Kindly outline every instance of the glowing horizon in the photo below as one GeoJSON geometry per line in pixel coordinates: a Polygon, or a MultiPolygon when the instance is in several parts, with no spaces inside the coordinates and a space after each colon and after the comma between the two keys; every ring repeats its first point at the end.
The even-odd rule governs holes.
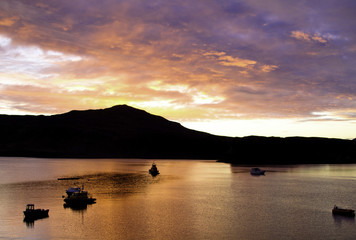
{"type": "Polygon", "coordinates": [[[148,1],[134,0],[129,2],[117,0],[63,1],[41,1],[4,0],[0,4],[0,93],[0,114],[58,114],[73,110],[97,109],[126,104],[183,124],[188,127],[220,135],[237,136],[259,135],[268,136],[314,136],[352,139],[356,137],[356,43],[354,27],[356,5],[351,1],[326,0],[321,7],[318,1],[305,2],[276,0],[266,3],[260,0],[226,1],[148,1]]]}

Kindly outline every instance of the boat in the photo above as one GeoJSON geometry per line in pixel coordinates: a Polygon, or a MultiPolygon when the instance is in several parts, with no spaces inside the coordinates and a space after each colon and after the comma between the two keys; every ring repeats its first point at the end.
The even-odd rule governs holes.
{"type": "Polygon", "coordinates": [[[67,195],[68,196],[64,198],[64,202],[69,205],[75,205],[88,204],[92,204],[96,202],[96,198],[94,198],[86,191],[84,191],[84,186],[81,188],[70,188],[66,191],[67,195]]]}
{"type": "Polygon", "coordinates": [[[334,206],[333,210],[332,208],[332,213],[335,215],[340,215],[344,216],[355,217],[355,210],[351,209],[347,209],[341,208],[335,205],[334,206]]]}
{"type": "Polygon", "coordinates": [[[65,177],[61,178],[56,179],[58,180],[78,180],[81,178],[77,177],[65,177]]]}
{"type": "Polygon", "coordinates": [[[265,174],[265,170],[261,170],[260,168],[254,167],[256,168],[251,168],[250,173],[252,175],[256,175],[256,176],[260,175],[264,175],[265,174]]]}
{"type": "Polygon", "coordinates": [[[160,174],[155,163],[152,163],[152,165],[150,169],[149,168],[149,172],[152,176],[156,176],[156,175],[160,174]]]}
{"type": "Polygon", "coordinates": [[[79,187],[71,187],[67,189],[66,192],[67,196],[70,197],[73,193],[78,192],[82,191],[81,190],[81,188],[79,187]]]}
{"type": "Polygon", "coordinates": [[[27,204],[26,209],[27,210],[23,211],[26,220],[34,220],[48,217],[49,209],[35,209],[35,208],[34,204],[27,204]]]}

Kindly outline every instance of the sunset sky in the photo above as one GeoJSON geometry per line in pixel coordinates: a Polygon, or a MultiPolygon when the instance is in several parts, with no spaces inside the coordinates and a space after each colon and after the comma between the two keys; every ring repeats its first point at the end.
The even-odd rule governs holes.
{"type": "Polygon", "coordinates": [[[356,137],[356,0],[191,0],[0,0],[0,114],[57,114],[72,110],[97,109],[126,104],[180,123],[187,127],[220,135],[239,136],[255,135],[270,136],[311,136],[344,138],[351,139],[356,137]]]}

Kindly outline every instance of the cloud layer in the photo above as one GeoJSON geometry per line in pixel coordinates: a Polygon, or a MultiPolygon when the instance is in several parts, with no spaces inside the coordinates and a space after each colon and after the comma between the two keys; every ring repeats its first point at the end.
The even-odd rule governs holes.
{"type": "Polygon", "coordinates": [[[174,120],[228,119],[297,118],[307,120],[320,120],[351,121],[356,121],[356,33],[354,29],[356,2],[352,0],[325,0],[322,4],[315,0],[306,1],[278,0],[269,1],[255,0],[223,0],[170,1],[156,0],[151,1],[137,0],[124,1],[116,0],[56,0],[50,1],[2,0],[0,4],[0,92],[0,113],[41,113],[46,114],[59,113],[74,109],[101,108],[123,103],[144,108],[174,120]]]}

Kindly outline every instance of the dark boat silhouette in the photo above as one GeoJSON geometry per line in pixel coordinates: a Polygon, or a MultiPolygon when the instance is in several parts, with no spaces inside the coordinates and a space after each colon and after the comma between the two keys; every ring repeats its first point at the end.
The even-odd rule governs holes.
{"type": "Polygon", "coordinates": [[[24,210],[23,212],[25,216],[25,220],[32,221],[39,219],[48,217],[49,209],[35,209],[34,204],[27,204],[25,212],[24,210]]]}
{"type": "Polygon", "coordinates": [[[332,213],[335,215],[339,215],[351,217],[355,217],[355,210],[351,209],[347,209],[341,208],[335,205],[333,209],[332,208],[332,213]]]}
{"type": "Polygon", "coordinates": [[[265,170],[262,170],[256,167],[255,168],[251,168],[250,173],[250,174],[255,176],[264,175],[265,174],[265,170]]]}
{"type": "Polygon", "coordinates": [[[156,175],[160,174],[155,163],[152,163],[152,165],[150,169],[149,168],[149,172],[152,176],[156,176],[156,175]]]}
{"type": "Polygon", "coordinates": [[[94,198],[86,191],[84,191],[84,186],[81,188],[70,188],[66,191],[67,195],[68,196],[64,198],[64,202],[68,205],[71,206],[76,206],[81,205],[92,204],[96,202],[96,198],[94,198]]]}
{"type": "Polygon", "coordinates": [[[78,180],[81,178],[77,177],[61,177],[63,178],[58,178],[58,180],[78,180]]]}

